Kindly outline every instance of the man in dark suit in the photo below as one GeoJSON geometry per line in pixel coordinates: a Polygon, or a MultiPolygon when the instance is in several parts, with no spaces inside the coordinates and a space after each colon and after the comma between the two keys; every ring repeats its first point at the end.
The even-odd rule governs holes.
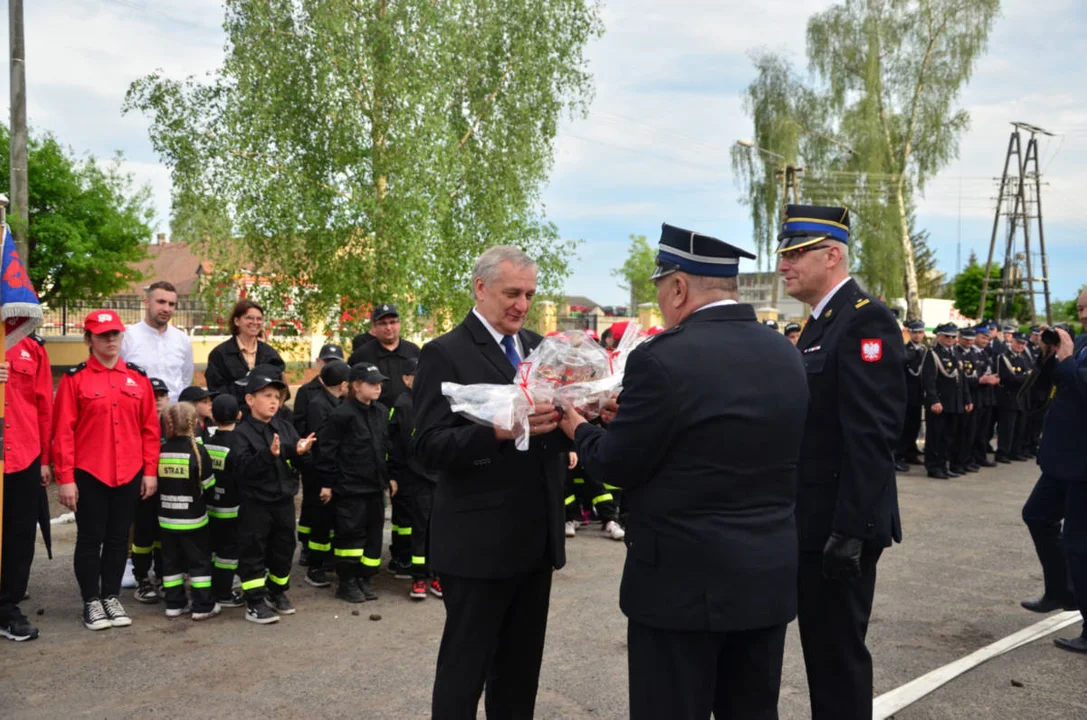
{"type": "Polygon", "coordinates": [[[874,596],[877,562],[884,548],[901,539],[894,462],[894,455],[904,421],[906,398],[903,345],[897,323],[887,307],[861,290],[848,274],[849,218],[846,208],[787,206],[777,251],[788,294],[815,308],[798,342],[807,369],[810,398],[800,463],[796,515],[800,547],[798,601],[798,618],[814,720],[869,720],[872,716],[872,660],[864,642],[874,596]]]}
{"type": "MultiPolygon", "coordinates": [[[[922,381],[922,368],[929,349],[925,344],[925,323],[919,320],[907,323],[906,327],[909,333],[909,340],[905,345],[905,374],[907,390],[907,409],[898,457],[900,463],[920,464],[922,462],[916,446],[921,426],[924,391],[922,381]]],[[[895,467],[899,471],[903,471],[903,467],[895,467]]]]}
{"type": "Polygon", "coordinates": [[[565,409],[561,427],[574,440],[583,468],[628,490],[627,554],[619,603],[628,620],[630,718],[702,720],[708,718],[776,718],[786,624],[796,616],[797,534],[793,514],[797,463],[806,414],[806,381],[801,359],[791,342],[773,329],[759,324],[751,305],[739,304],[736,277],[739,257],[755,257],[717,239],[664,224],[653,278],[667,329],[633,351],[627,363],[618,414],[607,430],[590,424],[570,408],[565,409]]]}
{"type": "Polygon", "coordinates": [[[476,305],[458,327],[424,346],[415,383],[416,451],[424,466],[439,472],[432,506],[430,566],[441,578],[447,615],[438,656],[432,703],[433,718],[475,719],[480,694],[486,684],[486,713],[491,718],[532,718],[546,630],[552,571],[565,565],[563,485],[568,443],[556,430],[558,414],[552,406],[540,403],[529,420],[532,439],[528,451],[517,451],[511,433],[476,424],[452,412],[441,390],[442,383],[512,383],[518,364],[542,339],[522,327],[536,290],[537,265],[517,248],[502,246],[489,249],[477,261],[472,278],[476,305]]]}

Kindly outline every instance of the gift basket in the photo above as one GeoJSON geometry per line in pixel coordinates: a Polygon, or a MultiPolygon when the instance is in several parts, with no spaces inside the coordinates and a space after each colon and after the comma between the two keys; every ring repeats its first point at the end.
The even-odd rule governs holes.
{"type": "Polygon", "coordinates": [[[515,383],[510,385],[488,384],[461,385],[454,383],[442,383],[442,392],[448,399],[453,411],[478,423],[513,432],[518,450],[527,450],[529,445],[529,417],[540,403],[572,408],[588,419],[597,417],[606,401],[617,396],[621,388],[622,374],[629,352],[648,337],[633,321],[625,332],[618,346],[610,353],[598,345],[586,332],[578,330],[562,332],[546,338],[521,362],[515,383]]]}

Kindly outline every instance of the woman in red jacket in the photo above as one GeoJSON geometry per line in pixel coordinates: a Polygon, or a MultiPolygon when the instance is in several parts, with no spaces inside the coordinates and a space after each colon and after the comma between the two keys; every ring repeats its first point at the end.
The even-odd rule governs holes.
{"type": "Polygon", "coordinates": [[[124,325],[113,310],[92,311],[84,321],[84,339],[91,351],[88,360],[67,371],[61,379],[55,399],[53,459],[61,504],[76,512],[77,536],[74,557],[75,572],[84,601],[83,622],[88,629],[97,630],[131,625],[131,620],[117,598],[126,560],[129,529],[132,524],[138,499],[155,494],[161,431],[153,391],[145,371],[120,359],[124,325]]]}

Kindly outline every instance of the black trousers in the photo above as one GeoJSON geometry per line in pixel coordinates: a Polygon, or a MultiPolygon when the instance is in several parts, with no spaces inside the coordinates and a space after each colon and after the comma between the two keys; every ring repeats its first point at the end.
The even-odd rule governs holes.
{"type": "Polygon", "coordinates": [[[412,481],[411,490],[409,496],[410,501],[412,534],[411,539],[411,571],[413,580],[427,579],[430,575],[427,559],[429,555],[429,526],[435,488],[434,484],[424,480],[412,481]]]}
{"type": "Polygon", "coordinates": [[[333,542],[337,574],[343,580],[359,577],[373,577],[380,569],[384,516],[383,494],[377,492],[361,495],[333,496],[336,526],[333,542]]]}
{"type": "Polygon", "coordinates": [[[405,492],[398,492],[396,496],[391,498],[391,531],[390,556],[403,566],[410,563],[413,527],[410,501],[411,487],[405,492]]]}
{"type": "Polygon", "coordinates": [[[861,559],[861,576],[845,581],[828,580],[822,573],[822,553],[801,552],[798,573],[799,627],[808,682],[813,720],[871,720],[873,709],[873,683],[872,660],[865,643],[876,583],[876,567],[883,548],[865,544],[861,559]]]}
{"type": "Polygon", "coordinates": [[[1034,409],[1026,411],[1024,421],[1024,434],[1023,447],[1024,451],[1033,454],[1037,454],[1040,444],[1040,440],[1046,412],[1044,409],[1034,409]]]}
{"type": "Polygon", "coordinates": [[[951,460],[951,453],[961,416],[945,411],[939,414],[933,413],[930,409],[926,409],[925,420],[926,431],[925,462],[926,469],[930,471],[946,470],[951,460]]]}
{"type": "Polygon", "coordinates": [[[239,568],[239,553],[238,534],[239,522],[237,518],[218,518],[210,517],[208,526],[210,539],[212,566],[212,595],[216,600],[232,598],[233,580],[239,568]]]}
{"type": "Polygon", "coordinates": [[[475,720],[480,696],[486,686],[485,710],[489,720],[526,720],[533,717],[546,629],[553,569],[548,567],[532,574],[502,579],[476,579],[442,574],[442,580],[446,618],[437,661],[432,701],[432,720],[475,720]]]}
{"type": "Polygon", "coordinates": [[[950,465],[957,470],[963,471],[967,465],[972,462],[972,456],[974,437],[977,431],[976,412],[970,412],[959,416],[959,421],[957,425],[949,460],[950,465]]]}
{"type": "Polygon", "coordinates": [[[906,461],[915,461],[919,456],[917,441],[921,428],[922,414],[922,405],[907,405],[904,425],[899,444],[899,459],[906,461]]]}
{"type": "Polygon", "coordinates": [[[295,511],[293,498],[286,498],[272,503],[254,501],[242,501],[238,518],[239,574],[247,602],[252,603],[263,599],[269,593],[281,593],[289,589],[291,569],[295,547],[295,511]]]}
{"type": "Polygon", "coordinates": [[[976,463],[981,463],[987,460],[987,453],[991,451],[989,444],[992,437],[992,419],[994,407],[988,406],[981,406],[975,405],[975,431],[971,459],[976,463]]]}
{"type": "Polygon", "coordinates": [[[1022,517],[1030,533],[1043,571],[1044,595],[1056,601],[1065,601],[1073,598],[1066,555],[1063,547],[1062,522],[1065,516],[1069,481],[1042,473],[1022,510],[1022,517]]]}
{"type": "Polygon", "coordinates": [[[189,573],[192,595],[192,611],[198,613],[211,611],[215,603],[212,593],[212,565],[210,549],[210,530],[205,526],[194,530],[180,531],[162,529],[161,533],[162,553],[164,565],[163,586],[167,608],[183,608],[188,603],[185,588],[185,574],[189,573]]]}
{"type": "Polygon", "coordinates": [[[593,478],[583,469],[579,467],[572,471],[568,471],[565,484],[565,499],[566,517],[568,521],[581,520],[581,510],[595,510],[599,519],[605,523],[618,519],[618,505],[615,499],[615,493],[605,487],[603,483],[593,478]]]}
{"type": "Polygon", "coordinates": [[[17,472],[3,473],[4,488],[2,553],[0,563],[0,622],[5,622],[15,614],[26,592],[35,550],[39,501],[41,490],[41,465],[38,457],[26,468],[17,472]]]}
{"type": "Polygon", "coordinates": [[[299,518],[297,525],[297,538],[299,543],[308,548],[308,541],[314,527],[316,511],[323,507],[319,497],[320,487],[317,479],[311,472],[302,472],[301,477],[301,485],[302,499],[299,518]]]}
{"type": "Polygon", "coordinates": [[[1023,419],[1024,413],[1020,410],[1014,410],[1003,408],[998,408],[998,443],[996,457],[1010,458],[1019,455],[1022,449],[1021,442],[1023,431],[1023,419]]]}
{"type": "MultiPolygon", "coordinates": [[[[1068,481],[1063,532],[1064,548],[1068,563],[1069,576],[1077,605],[1083,617],[1087,618],[1087,479],[1068,481]]],[[[1087,638],[1087,625],[1080,633],[1087,638]]]]}
{"type": "Polygon", "coordinates": [[[134,518],[131,549],[134,575],[137,580],[142,581],[147,579],[153,563],[160,582],[163,574],[163,563],[161,551],[160,529],[158,522],[159,496],[157,492],[152,497],[138,500],[134,518]]]}
{"type": "Polygon", "coordinates": [[[109,487],[85,471],[76,468],[75,474],[78,496],[76,516],[77,536],[74,554],[75,573],[84,601],[118,595],[126,561],[129,535],[139,497],[142,470],[129,483],[116,487],[109,487]]]}
{"type": "Polygon", "coordinates": [[[786,628],[784,624],[767,628],[730,632],[681,632],[657,629],[628,620],[629,705],[631,720],[656,720],[661,717],[682,720],[708,720],[712,714],[715,719],[776,720],[786,628]]]}

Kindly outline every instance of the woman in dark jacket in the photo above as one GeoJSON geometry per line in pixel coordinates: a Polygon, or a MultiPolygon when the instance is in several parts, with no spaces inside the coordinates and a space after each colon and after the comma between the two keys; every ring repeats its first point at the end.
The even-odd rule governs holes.
{"type": "Polygon", "coordinates": [[[212,392],[233,394],[244,408],[244,388],[235,382],[245,378],[251,369],[258,365],[272,365],[284,371],[286,365],[277,351],[259,338],[264,326],[263,308],[252,300],[244,299],[236,303],[229,322],[232,337],[214,348],[209,355],[205,375],[207,388],[212,392]]]}

